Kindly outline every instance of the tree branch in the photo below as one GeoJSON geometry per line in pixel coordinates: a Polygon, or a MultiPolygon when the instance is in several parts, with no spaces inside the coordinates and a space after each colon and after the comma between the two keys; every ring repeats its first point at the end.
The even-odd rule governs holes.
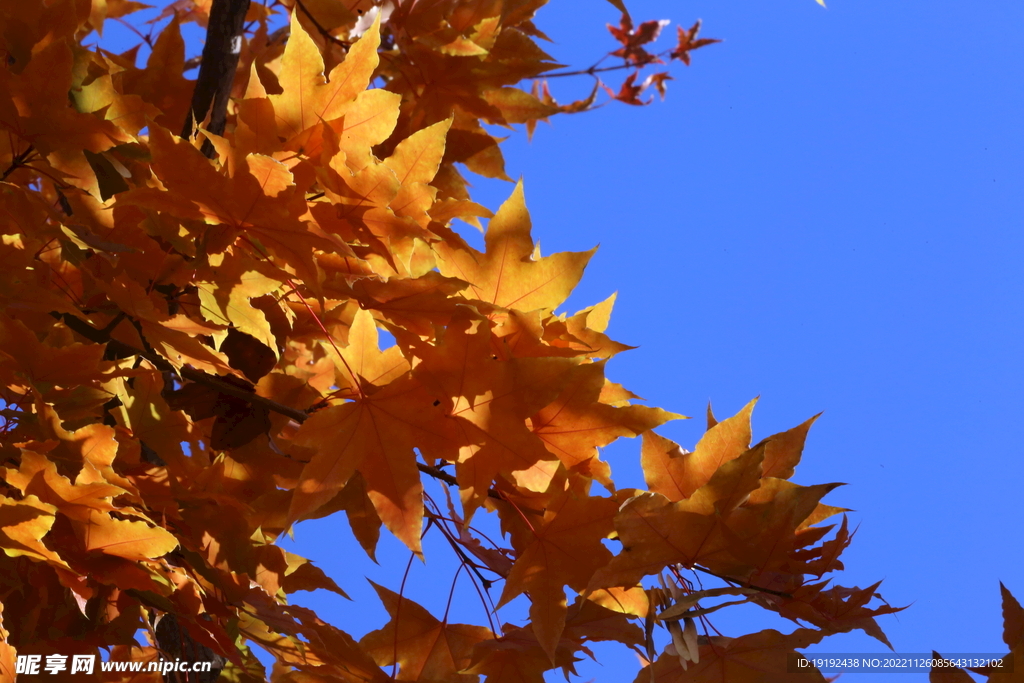
{"type": "MultiPolygon", "coordinates": [[[[249,8],[250,0],[213,0],[205,45],[203,50],[200,71],[193,95],[191,106],[182,130],[181,137],[189,140],[195,126],[210,116],[208,131],[218,135],[224,132],[227,107],[242,45],[244,18],[249,8]]],[[[208,158],[213,158],[215,153],[212,143],[208,140],[203,144],[202,151],[208,158]]]]}

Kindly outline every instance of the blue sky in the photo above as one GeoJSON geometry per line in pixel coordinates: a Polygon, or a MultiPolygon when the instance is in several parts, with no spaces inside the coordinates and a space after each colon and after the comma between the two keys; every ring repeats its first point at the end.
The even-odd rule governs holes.
{"type": "MultiPolygon", "coordinates": [[[[642,109],[616,105],[541,127],[531,146],[516,138],[506,146],[511,175],[524,175],[528,202],[544,252],[602,244],[573,303],[584,305],[619,291],[611,336],[641,347],[610,362],[608,374],[654,404],[699,418],[669,425],[660,432],[692,448],[703,428],[701,413],[709,398],[720,416],[733,413],[753,396],[762,396],[754,415],[755,440],[794,425],[822,410],[795,478],[800,483],[847,482],[826,500],[852,509],[851,522],[860,525],[839,583],[864,586],[883,578],[882,593],[891,604],[913,606],[880,622],[898,652],[1003,652],[998,580],[1024,598],[1024,556],[1012,530],[1021,513],[1015,499],[1024,471],[1016,441],[1021,412],[1024,214],[1024,64],[1019,35],[1024,9],[1020,3],[887,2],[834,0],[826,11],[809,0],[775,2],[630,2],[635,19],[704,20],[703,35],[726,40],[694,53],[693,67],[674,69],[667,100],[642,109]]],[[[615,19],[599,2],[584,20],[576,3],[551,3],[537,22],[558,43],[551,53],[564,62],[586,66],[603,44],[601,19],[615,19]]],[[[882,644],[858,633],[825,639],[819,652],[883,652],[882,644]]],[[[751,611],[714,620],[719,629],[734,635],[781,623],[751,611]]],[[[611,456],[619,484],[636,471],[637,445],[628,442],[611,456]]],[[[623,680],[610,664],[589,674],[601,681],[623,680]]]]}
{"type": "MultiPolygon", "coordinates": [[[[617,104],[540,125],[531,145],[520,129],[504,144],[509,176],[524,178],[527,200],[544,253],[602,246],[566,309],[571,312],[619,292],[610,334],[639,348],[612,360],[607,374],[658,406],[696,417],[658,430],[689,448],[699,439],[709,399],[721,419],[760,394],[754,417],[755,440],[791,427],[822,410],[795,478],[798,483],[846,482],[825,501],[848,508],[857,532],[838,583],[863,587],[884,578],[881,590],[890,604],[912,606],[879,622],[898,652],[1003,652],[998,580],[1024,601],[1024,554],[1014,539],[1024,467],[1017,442],[1021,420],[1024,222],[1024,63],[1020,41],[1024,4],[1007,0],[955,3],[948,0],[833,0],[827,10],[808,0],[725,2],[627,2],[636,20],[672,19],[658,46],[670,47],[676,25],[704,19],[703,35],[726,41],[694,52],[694,66],[673,65],[667,101],[640,108],[617,104]]],[[[315,560],[357,599],[354,605],[333,595],[299,598],[357,637],[387,620],[363,575],[397,590],[409,553],[382,539],[380,568],[364,559],[340,520],[300,524],[290,549],[315,560]]],[[[585,68],[613,46],[604,24],[618,22],[615,10],[604,1],[555,1],[538,14],[537,25],[555,40],[549,51],[560,62],[585,68]]],[[[446,548],[427,537],[427,565],[413,562],[406,594],[443,613],[454,568],[446,548]]],[[[581,680],[630,681],[637,669],[636,658],[623,648],[598,648],[602,665],[580,663],[581,680]]],[[[727,636],[794,625],[752,608],[717,612],[712,621],[727,636]]],[[[626,440],[606,451],[619,486],[641,486],[638,442],[626,440]]],[[[881,653],[884,646],[858,632],[827,638],[815,652],[881,653]]],[[[464,577],[456,588],[451,619],[483,624],[482,607],[464,577]]],[[[478,180],[475,198],[494,209],[512,190],[510,183],[478,180]]],[[[565,102],[585,94],[592,84],[586,77],[552,82],[555,96],[565,102]]],[[[513,622],[526,610],[515,603],[501,614],[513,622]]],[[[924,674],[908,674],[898,680],[926,680],[924,674]]]]}

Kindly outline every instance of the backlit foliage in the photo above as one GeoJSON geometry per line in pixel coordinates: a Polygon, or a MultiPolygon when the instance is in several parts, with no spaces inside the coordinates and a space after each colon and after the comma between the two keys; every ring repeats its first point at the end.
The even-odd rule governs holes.
{"type": "MultiPolygon", "coordinates": [[[[130,22],[141,4],[125,0],[3,2],[0,16],[5,64],[0,71],[0,389],[3,401],[0,480],[0,679],[12,680],[16,653],[110,653],[114,659],[152,660],[164,625],[175,623],[179,638],[220,655],[229,681],[541,681],[545,671],[572,668],[593,641],[617,641],[644,660],[637,681],[822,681],[820,673],[785,674],[788,653],[857,628],[889,644],[873,617],[896,609],[872,603],[877,585],[848,589],[829,582],[852,535],[846,524],[821,524],[843,510],[820,502],[837,484],[804,486],[791,482],[811,421],[752,444],[751,405],[720,423],[709,412],[707,432],[691,453],[651,431],[680,415],[633,403],[637,397],[605,377],[606,361],[629,347],[605,336],[612,299],[571,315],[556,312],[582,277],[593,250],[543,256],[535,244],[521,183],[495,214],[471,200],[464,172],[507,178],[493,125],[527,124],[594,106],[605,66],[581,70],[596,80],[591,98],[559,105],[542,77],[559,67],[537,44],[545,38],[532,19],[544,0],[423,0],[379,8],[330,0],[250,8],[225,131],[178,137],[193,97],[180,24],[208,21],[211,2],[180,0],[167,8],[153,38],[145,61],[91,47],[106,21],[130,22]],[[345,591],[318,568],[275,543],[297,522],[328,515],[348,525],[371,557],[383,528],[419,555],[423,533],[445,534],[477,578],[500,587],[499,606],[525,595],[530,605],[526,623],[450,624],[391,587],[374,586],[391,619],[358,641],[286,599],[299,590],[345,591]],[[793,633],[717,634],[714,611],[749,602],[798,623],[793,633]],[[599,449],[620,437],[641,437],[646,489],[617,487],[599,449]],[[424,480],[451,486],[459,503],[445,511],[424,503],[424,480]],[[468,524],[479,517],[499,520],[506,548],[483,541],[468,524]],[[476,251],[451,227],[455,220],[486,227],[484,252],[476,251]],[[269,651],[278,663],[266,672],[249,647],[269,651]],[[672,641],[660,654],[654,640],[662,628],[672,641]],[[397,342],[381,351],[379,330],[397,342]]],[[[689,64],[691,51],[715,41],[698,38],[699,24],[678,30],[676,46],[660,55],[647,51],[664,22],[634,23],[623,13],[612,55],[628,75],[611,97],[636,105],[645,86],[664,93],[668,72],[642,77],[641,69],[674,59],[689,64]]]]}

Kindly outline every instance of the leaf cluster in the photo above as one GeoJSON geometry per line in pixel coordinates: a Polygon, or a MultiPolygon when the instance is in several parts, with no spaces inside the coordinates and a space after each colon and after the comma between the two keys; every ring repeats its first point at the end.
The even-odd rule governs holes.
{"type": "MultiPolygon", "coordinates": [[[[91,34],[143,7],[127,0],[5,3],[0,17],[5,53],[0,102],[0,391],[3,402],[0,465],[0,677],[13,671],[16,654],[93,653],[105,647],[114,659],[145,661],[170,655],[163,627],[224,663],[223,681],[540,681],[549,669],[570,671],[591,642],[616,641],[639,652],[647,666],[637,680],[773,680],[784,675],[787,654],[832,634],[859,628],[888,644],[874,617],[897,610],[870,604],[877,589],[828,586],[853,533],[820,523],[843,510],[820,501],[836,484],[804,486],[791,482],[811,421],[751,445],[750,406],[720,423],[709,412],[707,432],[691,453],[651,431],[680,415],[637,404],[635,395],[605,377],[606,361],[629,348],[605,334],[614,298],[570,315],[557,312],[581,278],[594,250],[543,256],[536,245],[521,183],[495,214],[471,200],[463,171],[505,178],[498,140],[482,126],[527,123],[591,107],[593,100],[568,105],[513,87],[553,69],[532,16],[543,2],[526,0],[421,0],[386,8],[294,0],[285,30],[270,31],[273,7],[251,6],[224,130],[217,135],[202,121],[184,138],[174,135],[193,107],[180,22],[209,20],[210,3],[177,1],[142,68],[133,49],[120,55],[82,45],[91,34]],[[296,591],[345,591],[314,564],[281,548],[277,541],[300,521],[343,516],[371,558],[383,527],[419,556],[425,532],[441,533],[482,590],[501,582],[499,606],[526,595],[530,620],[521,624],[452,625],[387,587],[375,586],[391,620],[359,641],[288,600],[296,591]],[[732,638],[717,634],[708,616],[735,603],[753,603],[804,625],[791,634],[768,631],[732,638]],[[617,438],[641,436],[646,489],[618,488],[600,450],[617,438]],[[506,547],[483,541],[469,523],[483,514],[498,519],[506,547]],[[482,252],[452,229],[454,220],[479,225],[488,219],[482,252]],[[445,513],[423,487],[431,479],[458,490],[445,513]],[[665,626],[674,642],[659,655],[653,638],[665,626]],[[268,673],[251,652],[256,645],[277,662],[268,673]],[[381,329],[397,342],[382,350],[381,329]]],[[[633,25],[625,14],[615,54],[632,70],[658,61],[645,49],[662,24],[633,25]]],[[[682,31],[673,59],[706,44],[695,27],[682,31]]]]}

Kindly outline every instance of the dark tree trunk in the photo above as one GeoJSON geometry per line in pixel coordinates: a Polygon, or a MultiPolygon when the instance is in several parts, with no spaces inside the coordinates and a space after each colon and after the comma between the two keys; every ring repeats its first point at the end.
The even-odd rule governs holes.
{"type": "MultiPolygon", "coordinates": [[[[226,122],[226,111],[243,39],[243,26],[250,0],[214,0],[211,10],[206,42],[202,55],[200,71],[192,99],[191,108],[183,127],[181,137],[189,139],[197,122],[202,122],[209,113],[210,118],[208,130],[216,135],[223,133],[226,122]]],[[[215,153],[211,142],[205,141],[202,152],[211,159],[215,153]]]]}
{"type": "Polygon", "coordinates": [[[178,672],[168,671],[162,674],[165,683],[214,683],[219,677],[226,660],[209,648],[195,641],[187,631],[182,628],[173,614],[164,614],[160,619],[155,630],[159,648],[163,659],[171,661],[179,659],[190,664],[201,662],[212,662],[211,672],[178,672]]]}

